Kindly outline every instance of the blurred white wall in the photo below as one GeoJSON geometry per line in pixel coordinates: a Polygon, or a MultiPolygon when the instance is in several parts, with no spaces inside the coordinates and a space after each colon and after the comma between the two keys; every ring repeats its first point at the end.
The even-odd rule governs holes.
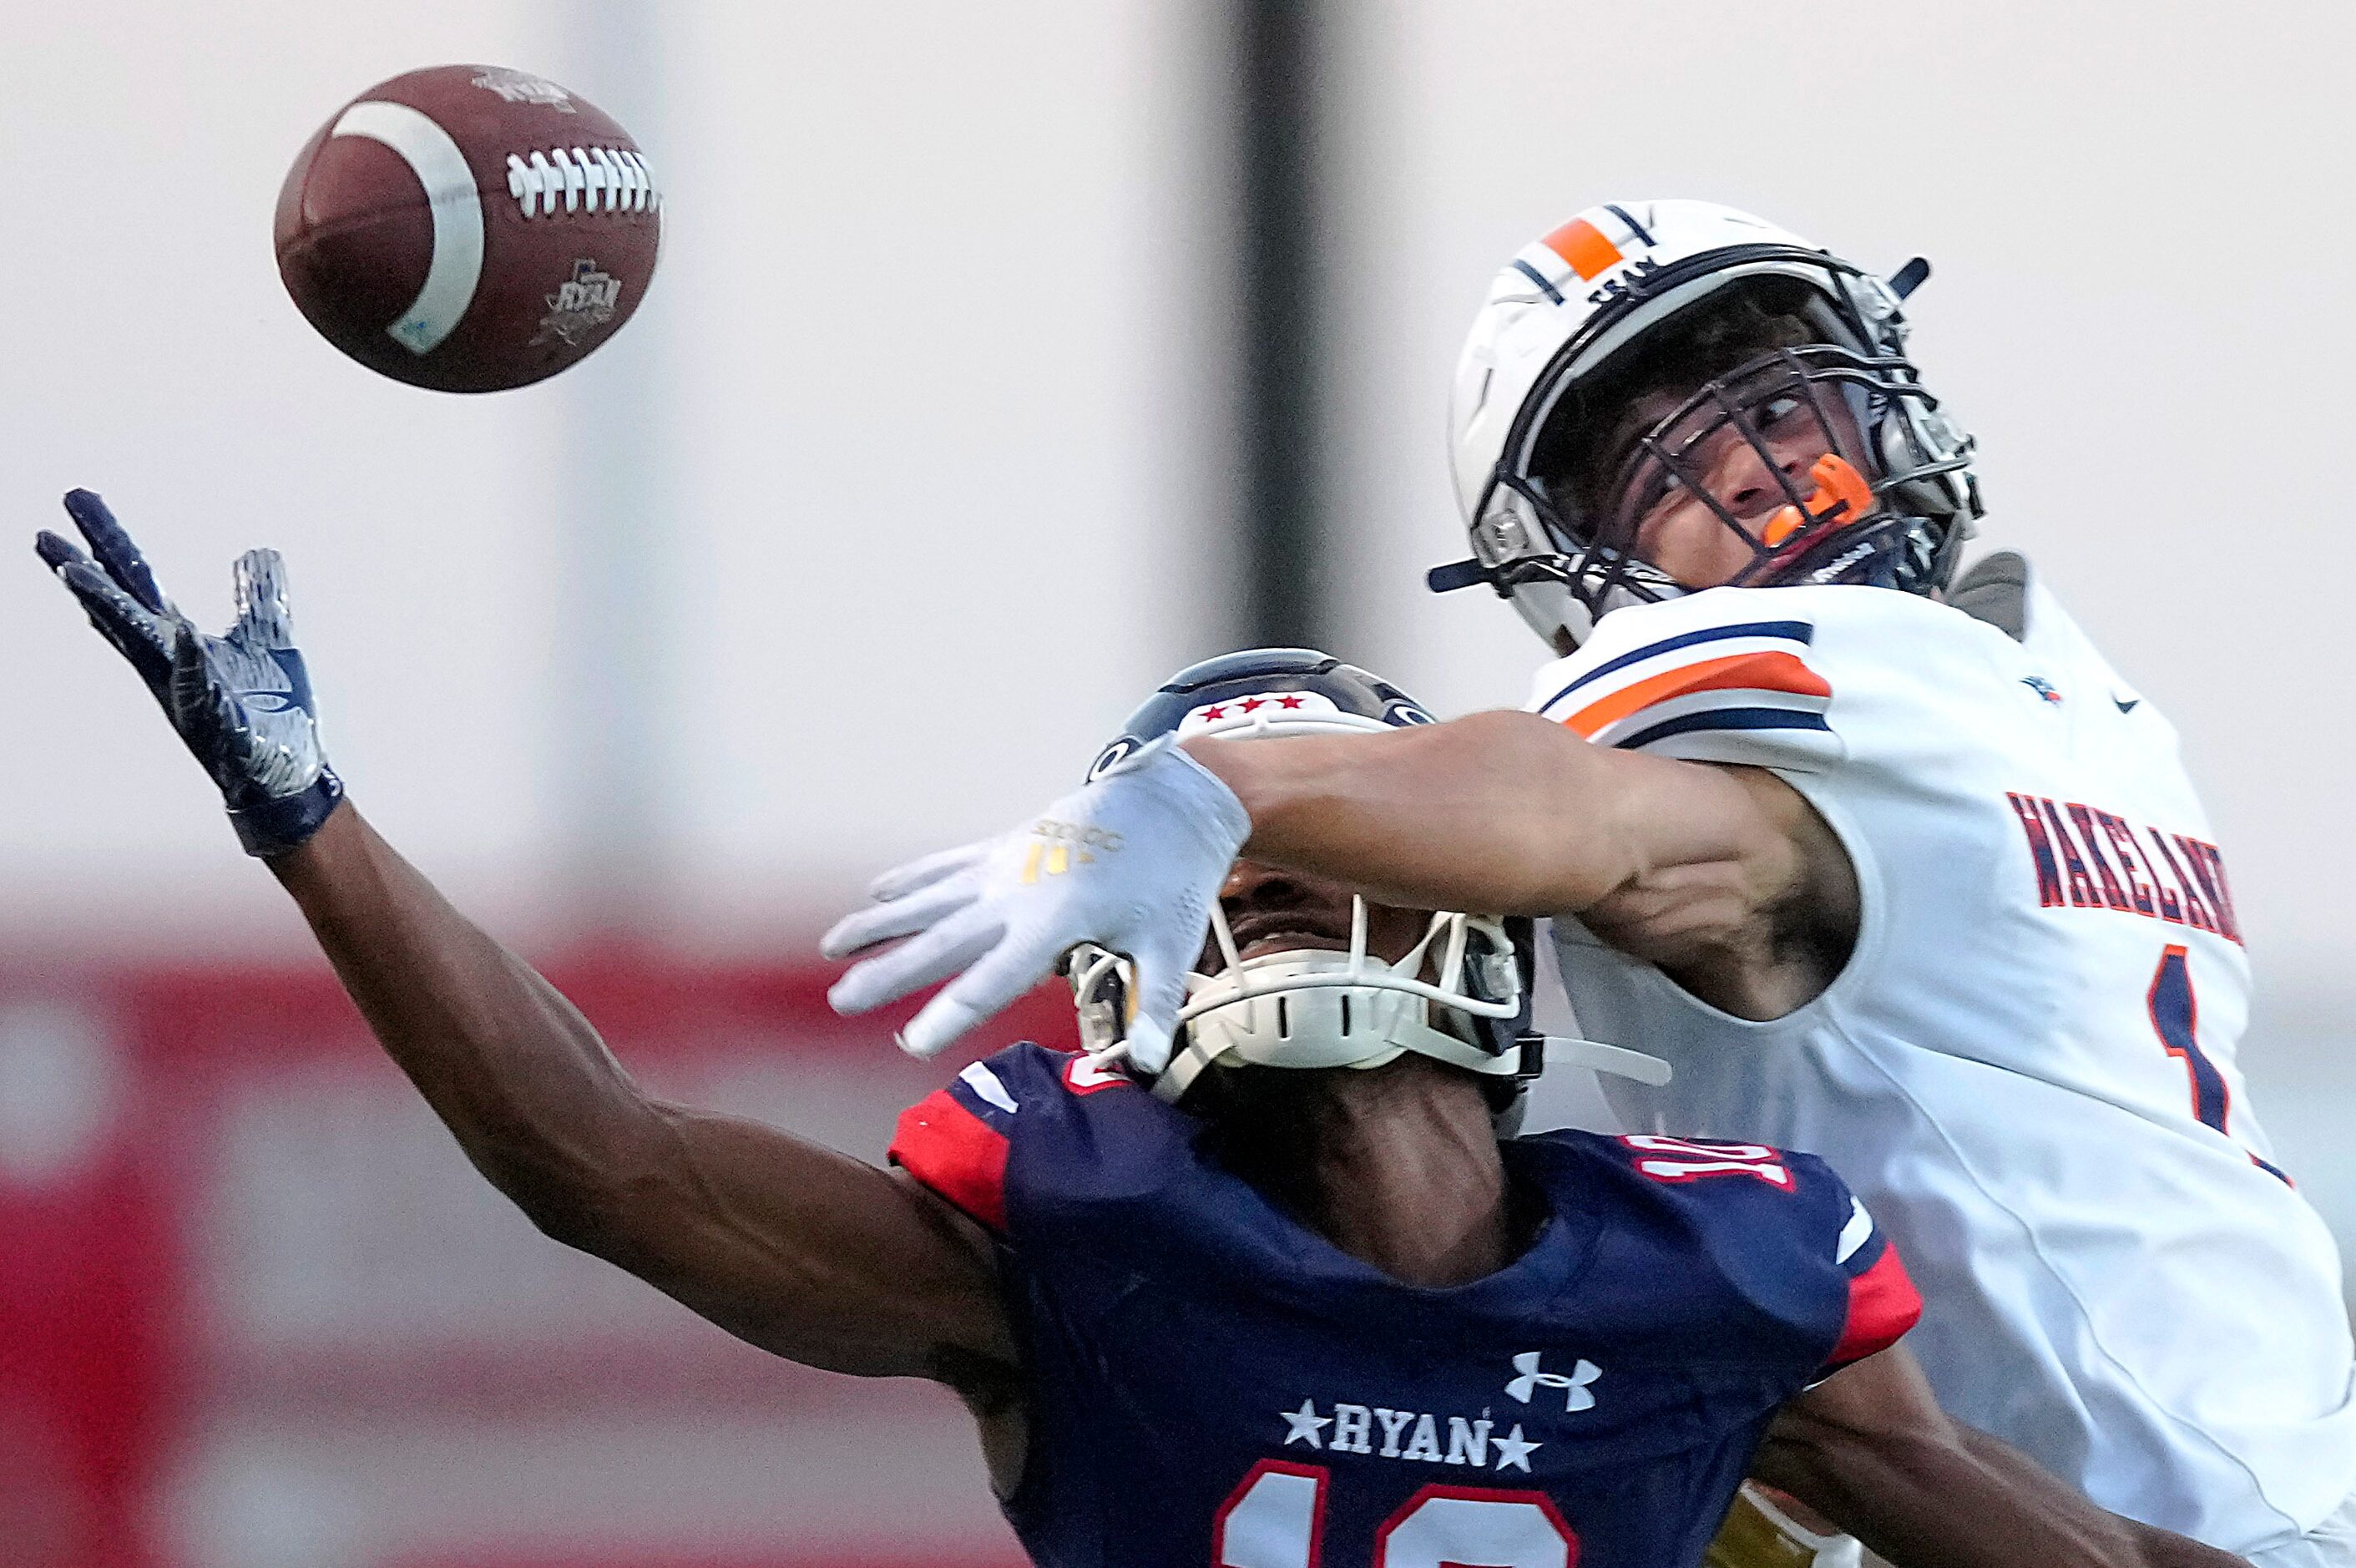
{"type": "Polygon", "coordinates": [[[1197,657],[1222,617],[1204,605],[1226,551],[1216,454],[1226,247],[1215,118],[1202,103],[1214,68],[1194,7],[1147,0],[1034,0],[1010,8],[935,1],[913,7],[713,5],[679,16],[670,85],[680,167],[669,303],[676,338],[676,522],[689,572],[665,741],[680,748],[682,845],[697,924],[726,930],[735,908],[807,919],[814,896],[856,886],[887,863],[1001,828],[1074,782],[1127,711],[1171,669],[1197,657]]]}
{"type": "Polygon", "coordinates": [[[511,863],[544,831],[549,803],[536,766],[535,686],[558,608],[528,585],[554,530],[541,476],[560,451],[551,422],[558,389],[481,400],[426,395],[359,371],[313,335],[279,288],[270,249],[271,209],[294,149],[348,96],[412,65],[454,58],[531,59],[534,14],[521,5],[432,3],[389,11],[269,4],[198,8],[101,1],[85,6],[10,8],[0,59],[0,141],[13,185],[10,351],[0,402],[9,456],[0,479],[0,644],[16,717],[0,783],[0,920],[23,939],[71,942],[171,928],[190,938],[276,910],[276,894],[224,837],[216,802],[139,688],[29,555],[34,527],[64,527],[56,497],[73,484],[100,489],[144,541],[170,591],[209,623],[226,618],[230,559],[265,542],[289,553],[298,616],[328,708],[332,751],[364,796],[431,860],[463,870],[511,863]]]}
{"type": "Polygon", "coordinates": [[[601,804],[583,798],[572,661],[601,628],[568,596],[599,419],[637,403],[658,428],[632,435],[652,472],[625,475],[659,538],[646,586],[663,626],[633,741],[664,801],[657,880],[638,889],[636,924],[752,940],[808,925],[891,858],[999,827],[1076,773],[1141,688],[1204,647],[1188,630],[1220,549],[1210,507],[1222,238],[1194,10],[1153,0],[894,8],[649,5],[659,58],[622,70],[599,30],[626,20],[627,4],[428,4],[383,9],[99,4],[9,10],[0,58],[0,144],[12,175],[12,327],[0,413],[11,458],[0,473],[0,650],[16,698],[0,799],[0,941],[247,948],[294,940],[294,928],[139,688],[34,563],[29,538],[71,484],[102,489],[200,619],[223,618],[233,553],[260,542],[286,552],[335,760],[369,813],[462,900],[513,928],[562,933],[566,859],[601,804]],[[420,392],[366,374],[317,339],[282,294],[269,251],[272,202],[294,149],[345,99],[399,70],[456,59],[542,69],[638,129],[668,188],[666,252],[646,306],[610,350],[541,387],[477,399],[420,392]]]}

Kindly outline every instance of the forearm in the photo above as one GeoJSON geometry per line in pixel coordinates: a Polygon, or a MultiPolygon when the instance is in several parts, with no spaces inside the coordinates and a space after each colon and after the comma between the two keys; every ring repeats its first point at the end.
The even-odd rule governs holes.
{"type": "Polygon", "coordinates": [[[2014,1568],[2029,1562],[2046,1568],[2235,1568],[2241,1558],[2106,1512],[2001,1442],[1936,1415],[1907,1429],[1851,1427],[1786,1411],[1754,1459],[1755,1477],[1793,1495],[1899,1568],[2014,1568]]]}
{"type": "Polygon", "coordinates": [[[2040,1498],[2048,1510],[2058,1517],[2100,1520],[2121,1556],[2115,1559],[2158,1568],[2249,1568],[2244,1558],[2174,1533],[2104,1511],[2008,1444],[1986,1433],[1957,1423],[1953,1430],[1980,1469],[2017,1494],[2040,1498]]]}
{"type": "Polygon", "coordinates": [[[1497,712],[1381,735],[1194,741],[1186,749],[1234,790],[1253,822],[1246,853],[1255,859],[1336,877],[1385,901],[1413,908],[1471,908],[1497,913],[1545,915],[1584,908],[1644,871],[1644,837],[1631,831],[1631,807],[1640,794],[1655,801],[1710,783],[1705,770],[1592,746],[1534,714],[1497,712]]]}
{"type": "Polygon", "coordinates": [[[629,1151],[661,1137],[658,1114],[579,1013],[546,980],[459,913],[347,803],[309,841],[268,863],[294,898],[347,989],[388,1054],[417,1087],[478,1169],[544,1229],[581,1244],[602,1203],[601,1193],[635,1167],[629,1151]]]}
{"type": "Polygon", "coordinates": [[[1008,1380],[1012,1359],[988,1242],[930,1195],[874,1167],[749,1121],[671,1105],[645,1097],[578,1012],[536,972],[465,918],[346,804],[303,846],[269,863],[294,897],[371,1029],[485,1176],[552,1237],[614,1262],[752,1343],[810,1365],[854,1373],[937,1377],[983,1403],[1008,1380]]]}
{"type": "Polygon", "coordinates": [[[2124,1568],[2141,1562],[2122,1532],[2100,1524],[2089,1530],[2046,1506],[2046,1498],[2022,1498],[1979,1466],[1957,1463],[1958,1454],[1935,1444],[1897,1441],[1847,1454],[1832,1464],[1821,1454],[1793,1455],[1770,1443],[1753,1465],[1754,1475],[1807,1504],[1898,1568],[2012,1568],[2031,1561],[2046,1568],[2124,1568]]]}

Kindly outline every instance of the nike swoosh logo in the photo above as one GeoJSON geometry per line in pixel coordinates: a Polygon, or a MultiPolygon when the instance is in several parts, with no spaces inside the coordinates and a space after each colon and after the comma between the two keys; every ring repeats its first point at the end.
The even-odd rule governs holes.
{"type": "Polygon", "coordinates": [[[2114,695],[2114,703],[2121,714],[2128,713],[2140,704],[2141,699],[2121,699],[2114,695]]]}

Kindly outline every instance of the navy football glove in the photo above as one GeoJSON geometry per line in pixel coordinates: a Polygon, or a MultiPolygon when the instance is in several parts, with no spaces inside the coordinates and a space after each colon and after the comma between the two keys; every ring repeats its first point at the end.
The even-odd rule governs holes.
{"type": "Polygon", "coordinates": [[[237,618],[224,638],[205,636],[164,596],[140,552],[95,493],[77,489],[63,499],[67,511],[90,546],[91,555],[47,530],[37,534],[37,552],[79,600],[94,627],[123,654],[155,694],[183,740],[222,792],[232,822],[247,853],[266,856],[290,850],[317,831],[344,793],[341,782],[325,761],[305,661],[292,640],[282,561],[275,550],[252,550],[235,564],[237,618]]]}

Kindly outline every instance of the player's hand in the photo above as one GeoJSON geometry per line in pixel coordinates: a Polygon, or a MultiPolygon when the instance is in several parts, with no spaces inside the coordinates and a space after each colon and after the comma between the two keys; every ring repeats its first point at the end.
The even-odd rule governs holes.
{"type": "Polygon", "coordinates": [[[839,921],[821,942],[827,957],[841,957],[899,938],[905,941],[854,965],[829,993],[835,1009],[846,1015],[871,1010],[951,975],[958,976],[918,1013],[900,1036],[904,1049],[927,1058],[1010,1004],[1081,942],[1095,942],[1130,960],[1132,1013],[1125,1042],[1131,1059],[1151,1073],[1165,1066],[1187,974],[1199,956],[1215,898],[1250,829],[1250,820],[1231,789],[1185,753],[1166,743],[1145,747],[1009,833],[912,863],[881,877],[870,887],[873,903],[839,921]]]}
{"type": "Polygon", "coordinates": [[[324,759],[310,685],[301,654],[293,643],[281,557],[273,550],[250,551],[235,564],[237,618],[224,638],[204,635],[165,596],[143,555],[95,492],[77,489],[63,502],[91,553],[45,530],[37,536],[37,553],[74,595],[95,628],[127,659],[155,696],[185,743],[220,789],[241,843],[250,854],[268,856],[294,848],[316,832],[343,795],[342,784],[324,759]]]}

